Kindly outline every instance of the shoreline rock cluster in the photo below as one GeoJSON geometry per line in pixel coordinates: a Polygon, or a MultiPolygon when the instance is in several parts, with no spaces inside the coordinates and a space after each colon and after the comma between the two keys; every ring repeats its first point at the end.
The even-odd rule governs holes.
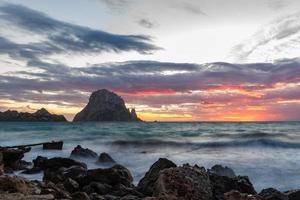
{"type": "Polygon", "coordinates": [[[300,190],[281,192],[271,188],[265,189],[258,193],[255,190],[252,184],[247,176],[237,176],[232,169],[220,165],[216,165],[210,169],[206,169],[196,165],[192,166],[188,164],[178,166],[173,162],[165,158],[161,158],[156,161],[137,185],[133,185],[133,178],[131,172],[125,167],[117,163],[111,156],[106,153],[98,154],[91,150],[83,148],[78,145],[71,153],[70,158],[64,158],[60,157],[50,158],[39,156],[30,163],[25,164],[22,158],[31,149],[0,149],[0,165],[2,170],[0,170],[0,200],[20,199],[33,200],[67,199],[82,200],[300,200],[300,190]],[[3,172],[9,173],[16,170],[23,170],[23,173],[35,173],[44,172],[43,181],[31,181],[19,176],[12,176],[4,174],[3,172]],[[86,164],[75,158],[86,159],[91,159],[102,164],[109,164],[107,168],[88,169],[86,164]]]}

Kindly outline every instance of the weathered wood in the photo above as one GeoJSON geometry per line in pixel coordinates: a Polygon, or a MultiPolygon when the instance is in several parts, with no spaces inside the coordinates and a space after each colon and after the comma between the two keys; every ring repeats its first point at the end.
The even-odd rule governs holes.
{"type": "Polygon", "coordinates": [[[43,149],[56,150],[62,150],[63,145],[63,141],[54,141],[50,142],[47,142],[31,144],[21,145],[11,146],[1,147],[4,148],[8,148],[6,149],[15,148],[24,148],[26,147],[41,146],[42,144],[43,148],[43,149]]]}

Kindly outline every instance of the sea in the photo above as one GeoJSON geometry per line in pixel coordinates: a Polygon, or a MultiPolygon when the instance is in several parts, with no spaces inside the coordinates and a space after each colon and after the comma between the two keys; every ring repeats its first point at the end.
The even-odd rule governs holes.
{"type": "MultiPolygon", "coordinates": [[[[98,153],[107,152],[120,164],[128,168],[133,175],[136,185],[152,164],[161,157],[170,159],[179,165],[189,163],[210,168],[214,165],[219,164],[232,168],[237,175],[247,175],[258,192],[264,188],[273,187],[283,191],[300,188],[300,122],[275,122],[243,123],[197,122],[177,123],[173,122],[167,123],[158,122],[148,123],[96,123],[92,122],[86,123],[20,123],[11,122],[7,123],[0,123],[0,146],[20,145],[60,140],[64,141],[64,147],[62,151],[54,150],[44,150],[40,147],[34,147],[23,159],[30,161],[40,155],[49,157],[69,157],[73,148],[78,145],[92,150],[98,153]]],[[[89,168],[108,167],[95,164],[95,160],[80,160],[87,163],[89,168]]],[[[33,175],[21,175],[33,180],[42,180],[42,173],[33,175]]]]}

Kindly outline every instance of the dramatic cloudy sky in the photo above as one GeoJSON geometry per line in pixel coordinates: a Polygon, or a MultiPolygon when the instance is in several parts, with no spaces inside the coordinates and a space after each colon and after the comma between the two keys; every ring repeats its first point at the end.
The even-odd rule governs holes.
{"type": "Polygon", "coordinates": [[[70,120],[87,103],[90,93],[98,89],[106,88],[116,92],[124,98],[130,108],[135,107],[140,117],[145,120],[178,121],[209,121],[300,120],[300,1],[290,0],[225,0],[191,0],[8,0],[0,0],[0,112],[9,109],[32,112],[43,106],[52,112],[66,115],[70,120]]]}

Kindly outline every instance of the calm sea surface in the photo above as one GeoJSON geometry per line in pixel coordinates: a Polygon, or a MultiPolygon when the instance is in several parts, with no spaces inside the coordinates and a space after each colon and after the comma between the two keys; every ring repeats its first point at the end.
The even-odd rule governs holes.
{"type": "MultiPolygon", "coordinates": [[[[43,151],[41,147],[34,147],[31,152],[26,155],[25,159],[30,161],[38,155],[51,157],[58,156],[68,157],[72,149],[79,144],[85,148],[89,148],[98,153],[107,152],[119,163],[130,169],[134,176],[136,183],[140,179],[153,163],[160,157],[165,157],[179,164],[187,163],[210,167],[216,164],[226,165],[234,169],[238,175],[248,175],[257,190],[268,187],[273,187],[283,190],[300,188],[300,122],[283,122],[281,123],[0,123],[0,146],[26,144],[56,140],[63,140],[65,144],[63,151],[43,151]]],[[[31,179],[41,179],[42,174],[26,176],[31,179]]],[[[90,168],[100,167],[95,165],[93,161],[85,161],[90,168]]]]}

